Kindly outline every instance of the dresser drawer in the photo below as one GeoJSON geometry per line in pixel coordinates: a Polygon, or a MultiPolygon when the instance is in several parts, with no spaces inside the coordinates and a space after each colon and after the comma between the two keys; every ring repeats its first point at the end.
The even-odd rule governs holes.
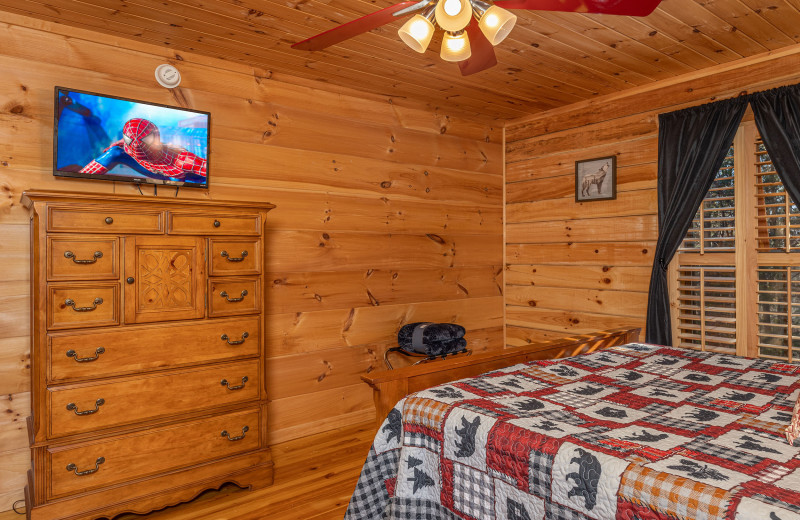
{"type": "Polygon", "coordinates": [[[257,356],[260,351],[260,320],[258,316],[152,326],[134,326],[104,330],[57,333],[48,334],[49,357],[48,381],[53,382],[106,377],[162,368],[171,368],[194,364],[257,356]]]}
{"type": "Polygon", "coordinates": [[[164,232],[164,212],[156,210],[136,209],[128,209],[116,206],[84,208],[76,207],[48,206],[47,231],[52,232],[124,233],[151,234],[160,234],[164,232]]]}
{"type": "Polygon", "coordinates": [[[210,213],[206,214],[169,212],[169,234],[210,235],[250,235],[257,236],[261,234],[262,220],[260,214],[216,214],[210,213]]]}
{"type": "Polygon", "coordinates": [[[208,299],[209,310],[208,314],[210,317],[231,315],[248,314],[260,312],[261,307],[260,278],[213,278],[208,281],[209,292],[208,299]]]}
{"type": "Polygon", "coordinates": [[[172,470],[258,449],[260,445],[260,428],[261,416],[258,409],[224,414],[211,418],[120,436],[111,437],[100,441],[61,448],[50,448],[47,453],[47,465],[51,484],[49,498],[79,493],[172,470]]]}
{"type": "Polygon", "coordinates": [[[116,325],[119,323],[119,283],[105,282],[88,283],[48,284],[47,321],[49,330],[116,325]]]}
{"type": "Polygon", "coordinates": [[[204,368],[115,379],[111,381],[77,384],[48,388],[48,398],[51,436],[56,437],[95,430],[193,411],[208,410],[216,406],[227,405],[258,399],[260,395],[260,377],[258,360],[251,360],[204,368]]]}
{"type": "Polygon", "coordinates": [[[250,275],[256,275],[261,273],[261,257],[260,240],[256,239],[248,240],[241,240],[226,238],[211,238],[209,241],[210,257],[209,274],[213,276],[250,275]]]}
{"type": "Polygon", "coordinates": [[[84,280],[119,279],[119,241],[117,237],[102,237],[65,236],[61,237],[48,237],[47,280],[84,280]]]}

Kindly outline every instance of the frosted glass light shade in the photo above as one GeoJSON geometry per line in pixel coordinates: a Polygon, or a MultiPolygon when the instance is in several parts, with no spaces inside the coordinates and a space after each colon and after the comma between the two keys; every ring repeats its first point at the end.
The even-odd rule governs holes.
{"type": "Polygon", "coordinates": [[[439,26],[446,31],[458,31],[463,29],[468,25],[471,20],[472,14],[472,7],[469,0],[439,0],[435,9],[435,19],[439,26]]]}
{"type": "Polygon", "coordinates": [[[400,37],[410,48],[419,53],[424,53],[430,43],[434,30],[433,24],[426,18],[419,14],[417,14],[406,22],[398,31],[400,37]]]}
{"type": "Polygon", "coordinates": [[[457,62],[468,59],[471,55],[471,50],[469,40],[467,33],[463,31],[457,34],[453,34],[449,32],[445,32],[442,42],[440,55],[442,59],[446,61],[457,62]]]}
{"type": "Polygon", "coordinates": [[[479,22],[479,27],[483,33],[492,45],[497,45],[506,38],[513,28],[517,20],[517,16],[502,8],[492,5],[482,15],[479,22]]]}

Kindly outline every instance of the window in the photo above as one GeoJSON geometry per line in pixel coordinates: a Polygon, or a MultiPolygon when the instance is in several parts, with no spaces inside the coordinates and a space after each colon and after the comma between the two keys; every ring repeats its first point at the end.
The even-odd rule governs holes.
{"type": "Polygon", "coordinates": [[[800,362],[800,257],[800,219],[800,210],[786,193],[752,121],[743,123],[677,254],[670,265],[670,286],[674,345],[688,348],[795,362],[800,362]]]}

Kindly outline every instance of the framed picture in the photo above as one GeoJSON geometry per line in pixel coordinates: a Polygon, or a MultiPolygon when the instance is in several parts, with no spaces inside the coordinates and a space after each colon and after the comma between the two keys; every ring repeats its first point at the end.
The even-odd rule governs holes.
{"type": "Polygon", "coordinates": [[[575,162],[575,202],[583,202],[601,200],[611,200],[616,199],[616,156],[611,156],[575,162]]]}

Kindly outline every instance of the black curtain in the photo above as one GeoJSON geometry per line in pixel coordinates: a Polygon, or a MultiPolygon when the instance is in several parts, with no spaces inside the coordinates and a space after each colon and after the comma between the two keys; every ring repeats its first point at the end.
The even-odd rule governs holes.
{"type": "Polygon", "coordinates": [[[792,85],[758,93],[752,94],[750,100],[757,126],[770,157],[784,186],[794,202],[800,201],[800,85],[792,85]]]}
{"type": "Polygon", "coordinates": [[[740,97],[659,115],[658,200],[659,236],[655,251],[648,300],[646,334],[646,342],[670,346],[672,342],[667,275],[667,266],[677,251],[690,226],[691,222],[723,162],[731,145],[748,103],[748,97],[740,97]]]}

